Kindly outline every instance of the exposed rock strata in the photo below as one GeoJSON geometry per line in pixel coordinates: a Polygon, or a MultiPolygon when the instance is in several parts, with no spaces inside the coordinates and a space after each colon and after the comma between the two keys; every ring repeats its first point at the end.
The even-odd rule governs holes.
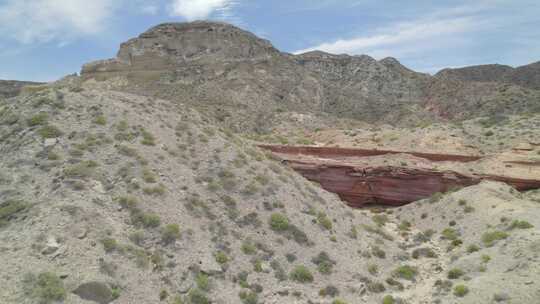
{"type": "Polygon", "coordinates": [[[402,153],[409,154],[436,162],[442,161],[461,162],[469,162],[481,159],[475,156],[433,154],[425,153],[333,148],[319,147],[262,146],[260,146],[275,153],[285,161],[295,170],[311,181],[319,183],[324,189],[337,194],[352,207],[360,207],[367,204],[401,205],[429,197],[438,192],[446,192],[453,189],[477,184],[484,180],[504,182],[521,191],[536,189],[540,188],[540,180],[524,179],[484,174],[465,174],[448,170],[442,171],[423,168],[417,168],[386,166],[358,166],[346,160],[351,157],[358,158],[402,153]]]}

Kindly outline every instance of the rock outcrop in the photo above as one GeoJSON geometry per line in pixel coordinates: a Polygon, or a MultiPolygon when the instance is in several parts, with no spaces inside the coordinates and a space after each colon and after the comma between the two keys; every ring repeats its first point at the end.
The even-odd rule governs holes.
{"type": "Polygon", "coordinates": [[[398,206],[430,197],[436,193],[442,193],[454,189],[478,184],[483,180],[497,181],[506,183],[520,191],[540,189],[540,180],[524,179],[486,174],[468,174],[447,170],[439,170],[422,167],[392,166],[388,165],[374,166],[355,163],[355,159],[377,156],[403,154],[425,159],[434,162],[472,162],[482,159],[476,156],[436,154],[429,153],[355,149],[316,147],[267,146],[260,146],[271,151],[308,179],[318,183],[326,190],[337,194],[352,207],[361,207],[367,204],[389,205],[398,206]]]}
{"type": "Polygon", "coordinates": [[[190,104],[238,130],[264,132],[275,126],[281,112],[293,112],[330,115],[342,118],[353,118],[375,123],[400,123],[412,125],[435,119],[462,119],[479,116],[540,111],[537,101],[540,94],[535,85],[537,75],[534,64],[512,77],[521,80],[511,82],[514,87],[508,88],[507,75],[513,68],[501,66],[462,70],[445,70],[434,77],[408,69],[392,57],[378,61],[368,56],[333,55],[318,51],[295,55],[281,52],[272,46],[270,42],[229,24],[198,21],[190,23],[168,23],[156,26],[141,35],[122,44],[116,58],[87,64],[82,69],[82,78],[104,80],[121,77],[129,81],[120,81],[120,89],[132,92],[175,100],[190,104]],[[517,102],[512,96],[521,96],[517,102]]]}
{"type": "Polygon", "coordinates": [[[29,85],[39,85],[43,83],[29,82],[22,81],[4,80],[0,80],[0,98],[8,98],[13,97],[19,95],[20,91],[21,91],[22,87],[29,85]]]}

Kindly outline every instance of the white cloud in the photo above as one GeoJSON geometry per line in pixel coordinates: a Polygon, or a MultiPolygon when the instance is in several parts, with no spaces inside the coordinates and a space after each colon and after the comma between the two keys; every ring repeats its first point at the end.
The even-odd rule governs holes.
{"type": "Polygon", "coordinates": [[[341,39],[331,42],[325,43],[305,49],[296,51],[297,54],[315,50],[319,50],[331,53],[339,54],[343,53],[354,54],[371,54],[377,57],[377,54],[386,54],[388,49],[394,50],[397,48],[409,49],[413,45],[417,50],[419,45],[434,39],[438,39],[469,31],[478,24],[472,17],[457,17],[459,18],[437,19],[429,19],[412,22],[403,23],[399,23],[392,26],[378,29],[375,34],[356,37],[349,39],[341,39]]]}
{"type": "Polygon", "coordinates": [[[140,9],[140,11],[144,14],[152,15],[156,15],[159,11],[159,7],[156,5],[152,4],[148,4],[146,5],[142,5],[140,9]]]}
{"type": "Polygon", "coordinates": [[[81,35],[86,35],[99,33],[107,27],[106,22],[113,13],[114,9],[120,1],[114,0],[7,0],[0,5],[0,33],[5,37],[9,37],[21,43],[26,44],[40,42],[61,41],[62,44],[67,40],[75,38],[81,35]]]}
{"type": "Polygon", "coordinates": [[[171,15],[184,17],[186,19],[192,21],[192,20],[203,19],[207,18],[213,13],[217,12],[229,16],[228,12],[233,5],[235,4],[235,0],[173,0],[171,8],[171,15]]]}

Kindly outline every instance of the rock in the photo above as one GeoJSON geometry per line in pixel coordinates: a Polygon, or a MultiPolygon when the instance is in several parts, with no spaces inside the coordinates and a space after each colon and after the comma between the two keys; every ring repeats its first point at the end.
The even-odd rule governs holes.
{"type": "Polygon", "coordinates": [[[86,238],[88,232],[87,229],[83,229],[77,234],[77,238],[79,239],[83,239],[86,238]]]}
{"type": "Polygon", "coordinates": [[[51,147],[56,145],[57,143],[57,138],[48,138],[44,140],[44,147],[51,147]]]}
{"type": "Polygon", "coordinates": [[[513,150],[522,151],[532,151],[534,148],[531,144],[526,142],[524,142],[517,144],[514,148],[513,146],[513,150]]]}
{"type": "Polygon", "coordinates": [[[44,249],[40,252],[44,255],[48,255],[54,253],[60,248],[60,244],[57,241],[55,237],[49,237],[47,240],[47,242],[44,249]]]}
{"type": "Polygon", "coordinates": [[[94,302],[101,304],[107,304],[113,301],[112,291],[108,285],[109,284],[94,281],[94,282],[85,283],[77,287],[73,292],[74,294],[78,295],[82,299],[94,302]]]}
{"type": "Polygon", "coordinates": [[[352,207],[360,207],[366,204],[380,204],[396,206],[431,197],[436,193],[443,193],[455,188],[469,186],[477,184],[484,180],[498,181],[506,183],[521,191],[540,189],[540,180],[531,180],[489,175],[473,175],[451,171],[440,171],[434,168],[384,165],[378,166],[363,166],[355,162],[364,157],[403,153],[426,159],[426,161],[436,162],[441,161],[468,162],[482,159],[475,156],[437,154],[418,152],[406,152],[341,148],[316,147],[272,146],[265,145],[261,147],[275,153],[295,170],[301,174],[309,180],[317,182],[326,190],[337,194],[352,207]]]}
{"type": "Polygon", "coordinates": [[[206,254],[202,254],[201,257],[202,257],[199,263],[200,270],[205,273],[211,275],[221,273],[223,272],[221,265],[215,260],[214,256],[206,254]]]}

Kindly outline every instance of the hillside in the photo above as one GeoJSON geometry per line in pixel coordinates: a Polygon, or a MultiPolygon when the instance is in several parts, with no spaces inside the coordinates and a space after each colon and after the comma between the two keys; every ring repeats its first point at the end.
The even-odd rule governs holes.
{"type": "Polygon", "coordinates": [[[6,98],[13,97],[19,94],[22,88],[22,87],[32,85],[38,85],[42,83],[30,82],[22,81],[4,80],[0,80],[0,98],[6,98]]]}
{"type": "MultiPolygon", "coordinates": [[[[391,57],[378,61],[367,56],[332,55],[321,52],[293,55],[278,51],[269,42],[225,23],[161,24],[121,45],[117,58],[86,64],[80,76],[69,76],[52,83],[26,87],[15,96],[0,99],[0,258],[4,261],[0,278],[0,303],[13,304],[106,304],[110,303],[223,304],[329,304],[534,303],[540,296],[540,217],[540,189],[520,192],[503,182],[485,180],[467,187],[453,188],[399,207],[375,205],[352,208],[321,184],[307,180],[277,154],[259,148],[260,144],[304,145],[335,148],[342,147],[401,151],[362,159],[365,165],[457,171],[467,175],[489,173],[540,180],[540,115],[536,113],[538,91],[519,85],[493,81],[460,80],[450,76],[432,76],[412,71],[391,57]],[[475,163],[428,162],[416,152],[459,154],[478,159],[475,163]]],[[[359,176],[368,172],[352,170],[346,173],[359,176]]]]}

